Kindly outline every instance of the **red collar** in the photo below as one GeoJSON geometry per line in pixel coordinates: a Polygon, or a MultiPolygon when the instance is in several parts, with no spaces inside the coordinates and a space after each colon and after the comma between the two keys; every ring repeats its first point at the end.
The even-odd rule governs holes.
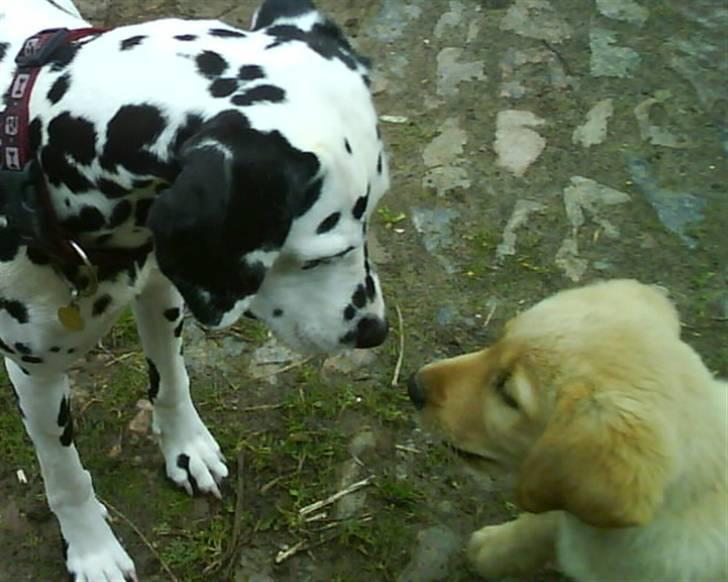
{"type": "Polygon", "coordinates": [[[102,33],[104,29],[92,28],[72,29],[51,29],[42,31],[27,39],[24,43],[15,60],[17,67],[6,97],[6,108],[0,115],[0,169],[12,171],[23,171],[33,154],[30,150],[28,131],[29,127],[29,100],[40,68],[49,62],[55,51],[63,45],[93,34],[102,33]]]}
{"type": "Polygon", "coordinates": [[[48,255],[53,263],[71,278],[78,267],[87,265],[89,261],[103,269],[118,270],[147,254],[151,249],[151,245],[145,245],[139,249],[106,249],[78,251],[79,247],[63,229],[51,203],[46,181],[35,155],[31,149],[29,135],[29,104],[31,93],[41,67],[49,63],[57,49],[66,44],[107,30],[96,28],[71,29],[50,29],[39,32],[25,41],[15,60],[17,67],[6,97],[6,108],[0,115],[0,190],[4,190],[6,200],[5,211],[9,225],[17,230],[23,243],[39,250],[48,255]]]}

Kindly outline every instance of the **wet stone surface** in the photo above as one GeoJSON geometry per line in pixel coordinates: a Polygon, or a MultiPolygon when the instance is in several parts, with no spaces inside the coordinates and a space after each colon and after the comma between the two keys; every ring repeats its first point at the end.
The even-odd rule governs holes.
{"type": "MultiPolygon", "coordinates": [[[[289,351],[255,324],[241,323],[228,333],[206,334],[191,324],[186,327],[186,353],[201,414],[220,441],[233,469],[220,502],[196,504],[164,482],[144,400],[146,378],[138,342],[121,327],[73,378],[80,451],[100,493],[142,531],[155,552],[120,518],[113,525],[134,557],[142,580],[168,580],[157,554],[180,580],[291,581],[474,581],[461,548],[474,529],[514,517],[509,485],[474,481],[436,441],[417,428],[402,379],[426,361],[487,345],[512,315],[556,290],[607,277],[634,277],[666,287],[680,308],[685,336],[717,374],[728,377],[728,95],[728,59],[724,58],[728,11],[723,0],[595,0],[319,0],[318,5],[341,23],[357,48],[374,60],[373,85],[392,164],[393,186],[374,217],[372,245],[389,304],[393,333],[381,349],[311,359],[289,351]],[[371,477],[371,482],[308,515],[300,510],[371,477]],[[401,344],[395,305],[401,310],[405,352],[398,384],[392,385],[401,344]]],[[[0,393],[0,463],[0,581],[60,579],[61,573],[55,526],[45,506],[37,469],[7,388],[0,393]],[[27,486],[16,479],[18,468],[28,476],[27,486]]],[[[164,16],[217,17],[246,28],[256,2],[221,0],[84,0],[78,7],[98,24],[113,25],[164,16]]],[[[527,580],[561,580],[556,572],[544,572],[527,580]]]]}

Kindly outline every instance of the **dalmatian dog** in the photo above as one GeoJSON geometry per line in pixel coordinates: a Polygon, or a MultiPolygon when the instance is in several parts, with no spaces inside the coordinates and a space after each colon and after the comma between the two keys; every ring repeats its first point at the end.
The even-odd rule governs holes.
{"type": "MultiPolygon", "coordinates": [[[[136,579],[134,564],[114,535],[74,445],[67,368],[97,343],[126,305],[132,305],[148,365],[154,421],[169,478],[189,493],[219,494],[219,483],[228,473],[220,448],[193,406],[181,346],[184,304],[198,322],[211,328],[225,327],[246,313],[266,323],[277,337],[295,349],[312,353],[374,347],[385,340],[387,325],[379,281],[367,254],[367,221],[389,183],[387,163],[368,86],[367,62],[356,54],[335,24],[320,14],[310,0],[265,0],[253,17],[251,30],[240,30],[219,21],[164,19],[87,34],[56,46],[41,66],[27,107],[34,187],[19,194],[1,179],[4,217],[0,217],[0,347],[24,423],[37,452],[48,501],[59,522],[66,549],[66,568],[77,581],[136,579]],[[78,261],[57,250],[59,245],[76,251],[78,261]]],[[[16,67],[15,56],[28,38],[45,29],[89,27],[70,0],[0,0],[0,82],[7,97],[16,67]]]]}

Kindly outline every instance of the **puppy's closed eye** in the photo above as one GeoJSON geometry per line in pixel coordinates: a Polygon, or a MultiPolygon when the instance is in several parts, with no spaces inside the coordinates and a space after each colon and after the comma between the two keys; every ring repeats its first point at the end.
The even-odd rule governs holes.
{"type": "Polygon", "coordinates": [[[507,406],[516,410],[520,409],[517,401],[509,391],[509,381],[511,378],[511,373],[507,370],[503,370],[495,377],[493,385],[496,393],[507,406]]]}

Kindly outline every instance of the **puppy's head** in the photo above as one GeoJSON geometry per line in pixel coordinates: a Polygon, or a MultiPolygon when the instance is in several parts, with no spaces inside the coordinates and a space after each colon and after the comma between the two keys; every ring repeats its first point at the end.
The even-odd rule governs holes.
{"type": "Polygon", "coordinates": [[[257,98],[234,100],[231,107],[209,118],[178,152],[181,170],[173,185],[154,202],[148,220],[160,269],[177,286],[195,318],[209,327],[221,327],[234,323],[245,311],[266,323],[279,338],[297,350],[313,352],[380,345],[388,331],[380,285],[367,253],[367,223],[377,203],[389,185],[386,158],[377,128],[377,119],[367,84],[365,63],[352,50],[338,29],[307,1],[268,0],[254,17],[254,32],[239,42],[251,42],[252,55],[243,50],[226,56],[232,66],[256,70],[247,94],[257,98]]]}
{"type": "Polygon", "coordinates": [[[647,523],[661,503],[672,468],[672,426],[664,405],[672,378],[663,370],[665,358],[679,357],[679,325],[674,308],[660,290],[631,281],[612,281],[556,294],[508,322],[503,337],[486,350],[426,365],[410,380],[409,395],[420,411],[424,425],[442,435],[474,468],[487,472],[506,470],[517,477],[517,500],[523,509],[533,512],[564,510],[597,527],[622,527],[647,523]]]}

